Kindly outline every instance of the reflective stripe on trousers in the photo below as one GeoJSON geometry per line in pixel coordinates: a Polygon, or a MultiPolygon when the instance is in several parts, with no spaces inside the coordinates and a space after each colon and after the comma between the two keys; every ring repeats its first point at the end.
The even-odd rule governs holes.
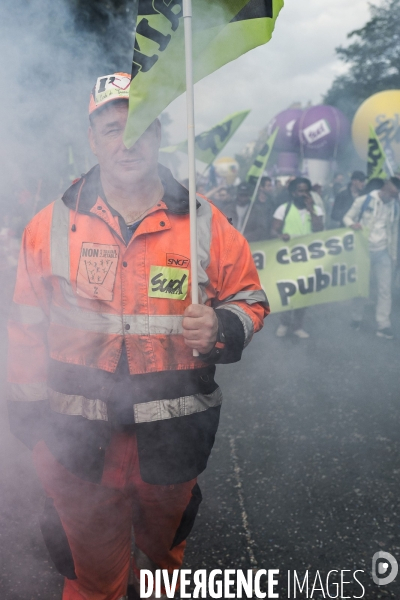
{"type": "MultiPolygon", "coordinates": [[[[147,402],[133,405],[135,423],[147,423],[179,417],[186,416],[204,411],[222,404],[222,393],[219,387],[215,391],[210,394],[197,394],[171,399],[165,399],[147,402]]],[[[90,420],[108,420],[107,407],[106,403],[97,399],[90,399],[77,395],[68,395],[57,392],[49,388],[48,393],[51,408],[55,412],[69,415],[82,416],[90,420]]]]}

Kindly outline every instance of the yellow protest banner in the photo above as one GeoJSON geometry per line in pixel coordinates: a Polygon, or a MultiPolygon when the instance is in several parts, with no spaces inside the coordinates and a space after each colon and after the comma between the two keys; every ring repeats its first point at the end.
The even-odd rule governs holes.
{"type": "Polygon", "coordinates": [[[295,238],[287,242],[279,239],[255,242],[250,245],[261,283],[266,292],[273,312],[280,312],[319,304],[346,300],[356,297],[369,297],[369,255],[368,240],[365,232],[342,228],[315,233],[295,238]]]}

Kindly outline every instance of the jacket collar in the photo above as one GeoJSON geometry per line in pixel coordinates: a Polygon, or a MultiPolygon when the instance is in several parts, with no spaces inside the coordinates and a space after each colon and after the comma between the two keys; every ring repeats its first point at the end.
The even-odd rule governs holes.
{"type": "MultiPolygon", "coordinates": [[[[88,214],[96,202],[99,196],[106,200],[101,184],[100,177],[100,166],[96,165],[68,188],[62,197],[63,202],[69,209],[88,214]],[[78,207],[77,202],[78,193],[83,181],[84,180],[78,207]]],[[[179,183],[173,176],[169,169],[160,164],[158,166],[159,175],[164,188],[164,195],[162,199],[167,206],[167,210],[175,214],[186,215],[189,211],[189,191],[179,183]]]]}

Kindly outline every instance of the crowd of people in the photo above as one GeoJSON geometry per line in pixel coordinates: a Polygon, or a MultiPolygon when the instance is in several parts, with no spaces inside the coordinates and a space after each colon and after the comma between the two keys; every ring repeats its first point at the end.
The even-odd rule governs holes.
{"type": "MultiPolygon", "coordinates": [[[[295,194],[296,186],[300,179],[307,188],[309,195],[313,199],[313,204],[321,209],[323,218],[324,229],[331,229],[344,226],[343,217],[351,207],[356,198],[366,195],[375,190],[379,190],[384,185],[384,180],[378,178],[367,181],[367,176],[361,171],[354,171],[347,185],[342,174],[335,175],[332,183],[323,188],[320,184],[312,184],[309,179],[291,176],[272,179],[268,176],[262,176],[256,199],[252,207],[243,233],[249,242],[270,239],[274,237],[272,226],[275,212],[280,206],[292,201],[295,194]]],[[[228,186],[223,184],[215,187],[208,187],[203,183],[199,184],[197,188],[199,193],[207,196],[227,217],[237,229],[241,230],[253,195],[254,186],[248,183],[241,182],[236,185],[228,186]]]]}
{"type": "MultiPolygon", "coordinates": [[[[392,306],[392,287],[399,250],[399,205],[400,177],[385,179],[368,179],[363,171],[353,171],[347,186],[343,174],[337,174],[329,186],[312,185],[311,181],[304,177],[288,177],[284,183],[281,178],[262,177],[255,201],[251,203],[255,186],[243,182],[233,186],[220,185],[207,191],[202,185],[200,190],[223,212],[233,225],[251,242],[279,238],[285,241],[295,237],[333,228],[348,227],[355,229],[368,228],[371,268],[371,279],[376,301],[375,315],[376,323],[376,336],[390,340],[394,337],[390,318],[392,306]]],[[[280,324],[276,332],[277,337],[283,337],[290,333],[302,339],[309,338],[309,333],[302,327],[306,309],[298,309],[281,313],[280,324]]],[[[360,329],[366,301],[360,297],[353,301],[352,327],[356,330],[360,329]]]]}

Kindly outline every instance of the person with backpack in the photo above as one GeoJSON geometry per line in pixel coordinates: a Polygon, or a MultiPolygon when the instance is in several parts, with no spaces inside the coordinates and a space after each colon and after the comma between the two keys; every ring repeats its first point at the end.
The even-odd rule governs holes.
{"type": "MultiPolygon", "coordinates": [[[[308,179],[299,177],[293,180],[289,186],[290,200],[277,208],[273,216],[271,232],[271,238],[278,238],[287,241],[294,237],[306,235],[315,232],[323,230],[323,222],[324,214],[322,209],[315,203],[311,194],[311,184],[308,179]]],[[[302,308],[281,313],[281,323],[276,332],[277,337],[285,337],[290,330],[297,338],[305,339],[310,336],[302,327],[306,308],[302,308]]]]}
{"type": "MultiPolygon", "coordinates": [[[[377,299],[375,316],[377,327],[376,336],[388,339],[394,338],[390,320],[392,299],[392,282],[393,270],[397,257],[397,246],[399,215],[399,204],[400,178],[392,177],[386,181],[381,189],[373,191],[366,195],[357,198],[343,218],[344,225],[355,230],[368,229],[368,235],[371,265],[371,276],[376,280],[377,292],[377,299]]],[[[353,302],[352,326],[356,329],[360,329],[366,298],[356,298],[353,302]]]]}
{"type": "Polygon", "coordinates": [[[335,222],[335,226],[343,227],[343,217],[351,207],[355,199],[361,195],[362,195],[366,184],[367,176],[361,171],[354,171],[351,177],[351,180],[347,187],[339,191],[335,196],[334,202],[331,214],[331,219],[335,222]]]}

